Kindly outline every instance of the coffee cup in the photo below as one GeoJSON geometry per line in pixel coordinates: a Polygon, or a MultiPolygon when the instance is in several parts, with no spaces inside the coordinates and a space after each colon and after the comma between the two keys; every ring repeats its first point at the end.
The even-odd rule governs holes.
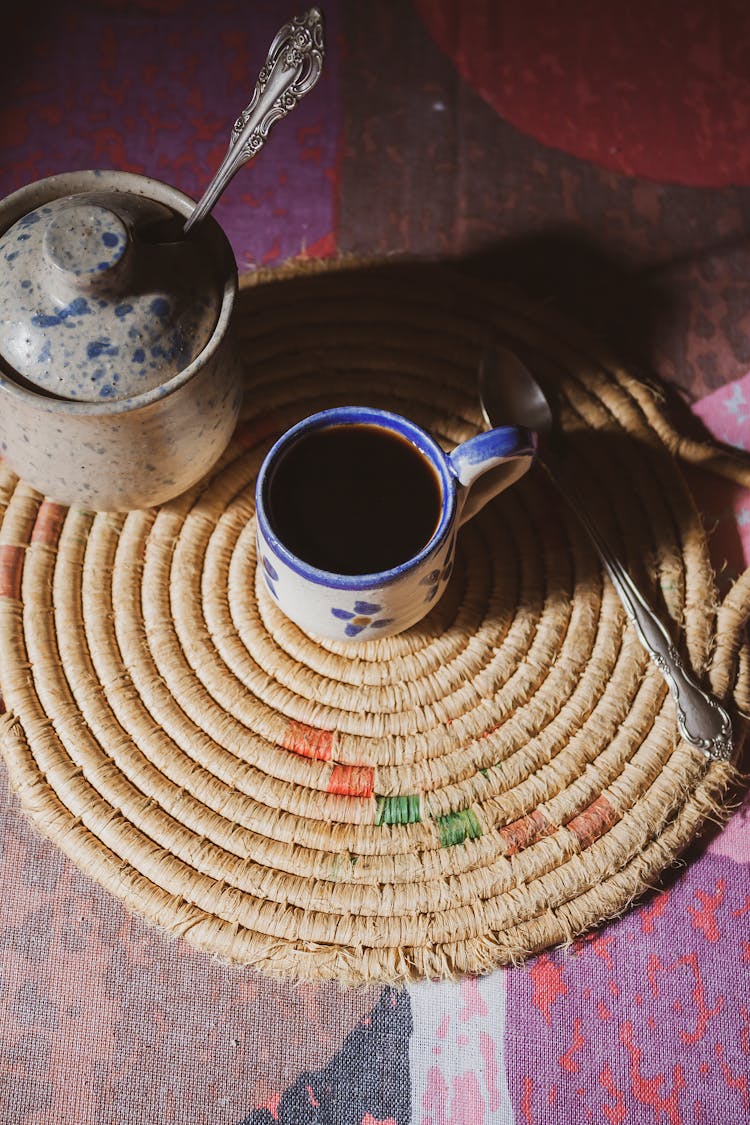
{"type": "Polygon", "coordinates": [[[257,555],[263,579],[284,614],[310,636],[342,641],[365,641],[400,633],[424,618],[443,593],[453,567],[457,530],[489,501],[520,478],[532,464],[537,444],[533,432],[517,426],[500,427],[477,434],[447,453],[429,433],[409,419],[382,409],[348,406],[317,412],[292,427],[277,440],[263,460],[256,482],[257,555]]]}

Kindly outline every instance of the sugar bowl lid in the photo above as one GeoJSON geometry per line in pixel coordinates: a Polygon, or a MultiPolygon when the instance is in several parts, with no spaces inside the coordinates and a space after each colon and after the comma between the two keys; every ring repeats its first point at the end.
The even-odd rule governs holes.
{"type": "Polygon", "coordinates": [[[94,403],[129,398],[164,384],[196,358],[209,339],[216,324],[221,302],[221,287],[205,249],[182,234],[179,220],[168,207],[147,197],[116,190],[81,193],[51,200],[26,214],[0,236],[0,357],[27,386],[58,398],[94,403]]]}

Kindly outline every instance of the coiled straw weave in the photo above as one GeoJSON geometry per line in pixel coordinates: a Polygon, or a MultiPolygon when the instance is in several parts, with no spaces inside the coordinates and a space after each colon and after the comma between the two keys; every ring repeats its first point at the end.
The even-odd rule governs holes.
{"type": "Polygon", "coordinates": [[[641,646],[579,525],[537,470],[481,512],[460,534],[456,567],[445,596],[422,623],[399,637],[346,644],[313,642],[280,615],[255,565],[253,483],[263,455],[276,434],[310,412],[338,403],[365,402],[406,413],[451,447],[481,428],[475,381],[479,357],[491,329],[532,363],[562,411],[571,473],[590,510],[665,617],[689,662],[731,704],[740,742],[750,704],[750,664],[745,628],[750,608],[750,575],[745,572],[720,606],[701,525],[678,463],[685,460],[750,485],[749,462],[677,434],[654,392],[565,324],[507,293],[430,266],[338,267],[244,279],[237,327],[248,387],[243,419],[225,459],[198,488],[157,510],[96,515],[50,503],[5,470],[0,478],[0,678],[6,709],[1,747],[22,808],[73,861],[131,908],[208,952],[282,976],[361,982],[480,972],[570,939],[628,907],[721,810],[736,779],[734,766],[708,760],[677,738],[672,698],[641,646]]]}

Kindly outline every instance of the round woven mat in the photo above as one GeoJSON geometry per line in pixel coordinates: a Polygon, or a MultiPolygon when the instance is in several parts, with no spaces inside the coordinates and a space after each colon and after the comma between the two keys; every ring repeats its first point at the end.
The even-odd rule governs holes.
{"type": "Polygon", "coordinates": [[[441,269],[395,266],[388,268],[323,268],[244,281],[238,327],[248,383],[243,421],[224,460],[200,486],[159,510],[98,515],[49,503],[6,471],[0,481],[3,516],[0,532],[0,680],[7,710],[1,743],[13,786],[28,814],[78,865],[132,908],[208,952],[279,975],[358,982],[483,971],[569,939],[621,911],[659,876],[710,816],[719,815],[735,772],[677,740],[673,701],[634,633],[580,526],[536,470],[461,530],[456,568],[444,598],[421,624],[398,637],[351,644],[314,643],[280,615],[255,565],[253,483],[263,454],[280,431],[308,413],[336,403],[366,402],[407,414],[451,447],[481,428],[475,385],[477,365],[490,327],[531,361],[561,406],[575,484],[649,596],[668,618],[689,661],[732,706],[740,738],[750,702],[750,678],[745,626],[750,610],[750,578],[743,575],[720,607],[700,522],[677,463],[680,457],[750,484],[749,462],[679,436],[664,416],[656,394],[553,318],[506,293],[441,269]]]}

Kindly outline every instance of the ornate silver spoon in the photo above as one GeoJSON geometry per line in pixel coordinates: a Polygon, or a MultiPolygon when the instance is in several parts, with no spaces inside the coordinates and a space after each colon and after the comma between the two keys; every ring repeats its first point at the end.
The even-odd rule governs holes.
{"type": "Polygon", "coordinates": [[[240,167],[257,154],[265,143],[272,126],[287,115],[317,82],[321,74],[325,53],[323,17],[319,9],[314,6],[301,16],[282,26],[271,44],[266,61],[259,74],[251,101],[239,116],[232,129],[229,149],[183,228],[185,234],[207,215],[240,167]]]}
{"type": "MultiPolygon", "coordinates": [[[[703,690],[685,666],[666,629],[569,487],[544,459],[538,456],[537,460],[587,532],[642,643],[667,683],[675,702],[679,732],[684,739],[711,759],[731,760],[733,753],[732,726],[730,716],[715,696],[703,690]]],[[[491,343],[485,351],[480,371],[479,384],[480,400],[484,417],[490,425],[524,425],[542,437],[549,433],[553,424],[552,412],[543,390],[516,354],[491,343]]]]}

